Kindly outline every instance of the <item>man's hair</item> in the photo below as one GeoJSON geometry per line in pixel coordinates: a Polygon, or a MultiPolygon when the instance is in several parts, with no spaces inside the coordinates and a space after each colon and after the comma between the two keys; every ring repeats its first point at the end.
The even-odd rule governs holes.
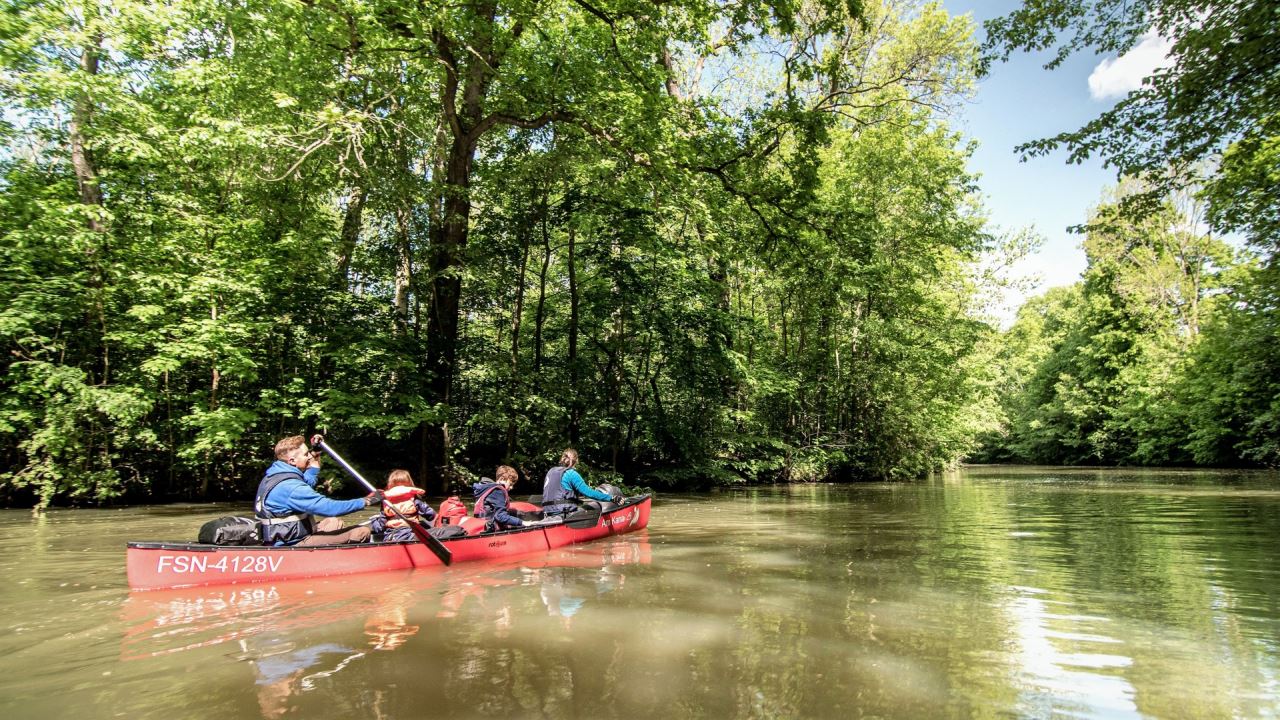
{"type": "Polygon", "coordinates": [[[495,474],[497,483],[509,483],[514,484],[518,478],[518,474],[516,470],[510,466],[502,465],[497,467],[495,474]]]}
{"type": "Polygon", "coordinates": [[[301,434],[284,438],[278,441],[275,446],[274,452],[277,460],[284,460],[299,447],[305,444],[305,439],[301,434]]]}
{"type": "Polygon", "coordinates": [[[566,448],[562,453],[559,464],[567,468],[573,468],[578,459],[578,455],[577,451],[571,448],[566,448]]]}
{"type": "Polygon", "coordinates": [[[406,469],[395,469],[389,474],[386,485],[388,489],[399,486],[414,487],[414,483],[411,474],[406,469]]]}

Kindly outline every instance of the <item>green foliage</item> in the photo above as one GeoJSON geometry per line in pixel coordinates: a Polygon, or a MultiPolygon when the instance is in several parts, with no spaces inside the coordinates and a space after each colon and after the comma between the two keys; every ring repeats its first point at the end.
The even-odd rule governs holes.
{"type": "Polygon", "coordinates": [[[1274,272],[1265,267],[1235,259],[1226,244],[1197,230],[1193,204],[1166,202],[1159,211],[1135,218],[1124,211],[1123,192],[1144,190],[1123,185],[1119,197],[1097,209],[1085,245],[1090,263],[1083,282],[1028,301],[1005,336],[999,359],[1002,379],[1000,390],[1006,422],[1001,431],[987,435],[977,459],[1050,463],[1129,464],[1276,465],[1280,437],[1275,405],[1280,393],[1276,380],[1274,272]]]}
{"type": "Polygon", "coordinates": [[[1277,311],[1280,306],[1280,273],[1273,266],[1251,267],[1231,284],[1205,328],[1203,341],[1195,350],[1185,386],[1179,394],[1190,420],[1187,447],[1196,462],[1208,465],[1233,465],[1241,460],[1271,467],[1280,466],[1280,349],[1280,315],[1277,311]]]}
{"type": "Polygon", "coordinates": [[[510,461],[537,479],[565,444],[578,447],[595,480],[615,477],[669,488],[790,480],[913,477],[959,459],[993,418],[992,329],[980,320],[975,264],[988,246],[958,137],[945,128],[944,113],[972,87],[975,50],[968,21],[916,3],[488,2],[427,8],[394,0],[353,3],[179,1],[158,6],[110,0],[99,3],[22,3],[6,8],[0,28],[0,89],[9,144],[0,169],[0,344],[0,487],[9,503],[243,497],[251,490],[275,438],[321,429],[370,470],[407,465],[434,490],[510,461]]]}

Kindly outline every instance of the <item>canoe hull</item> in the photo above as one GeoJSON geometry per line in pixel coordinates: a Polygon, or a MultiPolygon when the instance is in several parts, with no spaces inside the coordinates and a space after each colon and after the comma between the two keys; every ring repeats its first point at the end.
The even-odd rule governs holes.
{"type": "MultiPolygon", "coordinates": [[[[311,547],[219,546],[192,543],[128,542],[125,561],[130,589],[140,590],[274,581],[369,572],[444,566],[440,559],[418,541],[311,547]]],[[[652,498],[643,496],[601,514],[592,527],[573,527],[566,525],[537,526],[490,534],[444,540],[454,563],[500,559],[542,552],[556,548],[647,528],[652,498]]]]}

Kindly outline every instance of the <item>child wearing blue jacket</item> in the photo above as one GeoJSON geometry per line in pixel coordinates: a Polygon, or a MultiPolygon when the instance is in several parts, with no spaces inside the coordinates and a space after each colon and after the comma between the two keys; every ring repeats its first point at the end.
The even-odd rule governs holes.
{"type": "Polygon", "coordinates": [[[498,467],[495,473],[497,481],[491,481],[485,478],[473,485],[473,494],[476,499],[473,515],[478,518],[487,519],[486,532],[520,527],[524,525],[522,520],[509,511],[509,491],[519,477],[513,467],[503,465],[498,467]]]}

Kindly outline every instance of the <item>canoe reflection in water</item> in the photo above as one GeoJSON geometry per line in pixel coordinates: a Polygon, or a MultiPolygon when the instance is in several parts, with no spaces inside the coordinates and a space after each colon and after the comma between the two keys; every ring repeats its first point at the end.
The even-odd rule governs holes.
{"type": "Polygon", "coordinates": [[[517,621],[547,623],[546,615],[557,618],[565,630],[588,601],[624,587],[626,565],[649,564],[651,553],[646,530],[606,541],[551,550],[544,555],[454,567],[387,572],[247,586],[206,587],[132,593],[123,608],[126,629],[121,648],[122,660],[144,660],[176,655],[228,657],[225,652],[208,649],[230,643],[237,648],[229,657],[253,665],[260,709],[265,717],[278,717],[287,711],[290,698],[372,653],[391,652],[410,643],[429,623],[432,636],[473,637],[473,626],[483,625],[485,634],[505,638],[517,621]],[[545,606],[546,616],[528,613],[528,601],[545,606]],[[363,644],[357,641],[352,623],[362,623],[363,644]],[[530,595],[535,587],[540,603],[530,595]]]}
{"type": "Polygon", "coordinates": [[[497,573],[471,578],[464,582],[451,585],[441,599],[437,618],[452,618],[458,616],[469,599],[493,613],[493,625],[500,637],[509,629],[512,621],[510,604],[498,602],[493,608],[488,598],[496,587],[536,586],[549,615],[561,618],[563,627],[569,629],[574,614],[590,599],[623,587],[625,577],[622,567],[634,563],[648,564],[650,559],[647,535],[643,530],[635,539],[591,546],[590,552],[576,551],[566,556],[548,558],[544,561],[521,563],[517,573],[497,573]],[[584,573],[583,569],[594,569],[596,572],[584,573]]]}
{"type": "Polygon", "coordinates": [[[624,585],[625,575],[614,565],[605,565],[593,577],[567,571],[563,568],[549,567],[532,570],[533,580],[539,587],[540,596],[550,616],[558,617],[564,630],[571,630],[573,618],[589,599],[620,589],[624,585]]]}

